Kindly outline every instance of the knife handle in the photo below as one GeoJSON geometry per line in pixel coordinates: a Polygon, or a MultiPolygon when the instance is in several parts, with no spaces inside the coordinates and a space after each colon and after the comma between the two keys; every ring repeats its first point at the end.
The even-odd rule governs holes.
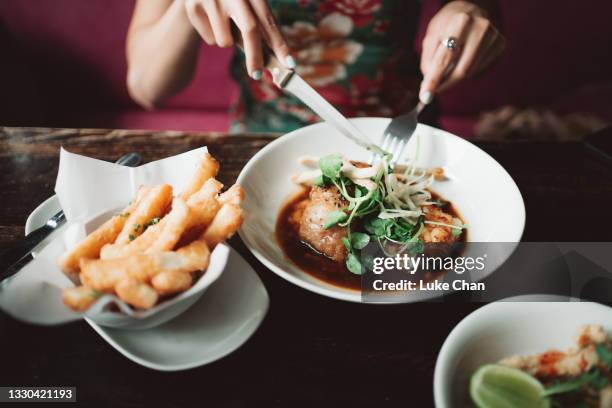
{"type": "MultiPolygon", "coordinates": [[[[284,87],[291,78],[294,73],[294,70],[288,68],[278,60],[270,48],[266,44],[262,42],[262,48],[264,64],[264,68],[268,70],[271,73],[273,82],[281,89],[284,87]]],[[[244,45],[242,36],[237,26],[232,21],[231,29],[235,44],[240,50],[244,52],[244,45]]]]}

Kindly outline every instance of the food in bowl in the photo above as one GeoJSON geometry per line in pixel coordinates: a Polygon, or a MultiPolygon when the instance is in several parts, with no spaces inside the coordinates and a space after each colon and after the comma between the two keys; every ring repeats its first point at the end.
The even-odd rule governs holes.
{"type": "Polygon", "coordinates": [[[389,156],[372,165],[352,161],[338,154],[332,154],[323,157],[303,156],[298,161],[309,169],[293,177],[293,181],[302,187],[301,191],[290,199],[280,212],[276,224],[276,238],[287,257],[306,272],[326,282],[352,289],[359,289],[364,260],[361,251],[371,242],[376,242],[385,253],[422,252],[425,243],[446,244],[465,241],[467,232],[466,225],[451,204],[433,193],[429,188],[434,180],[444,180],[443,168],[421,169],[411,165],[390,167],[389,156]]]}
{"type": "Polygon", "coordinates": [[[505,358],[496,365],[487,365],[478,369],[471,379],[470,394],[474,403],[480,408],[486,408],[502,406],[507,407],[587,407],[612,408],[612,345],[608,333],[599,325],[585,325],[579,329],[575,346],[565,351],[551,350],[539,354],[522,356],[518,355],[505,358]],[[528,406],[525,401],[530,401],[528,406]]]}
{"type": "Polygon", "coordinates": [[[135,309],[150,309],[163,300],[189,289],[208,267],[211,252],[215,246],[235,233],[243,222],[243,213],[240,205],[244,198],[244,193],[240,185],[236,184],[221,194],[223,186],[216,178],[220,164],[207,152],[202,159],[184,191],[174,198],[171,185],[142,186],[134,199],[124,210],[110,218],[59,259],[60,268],[78,285],[64,290],[63,301],[69,307],[78,311],[86,311],[102,294],[114,294],[135,309]]]}

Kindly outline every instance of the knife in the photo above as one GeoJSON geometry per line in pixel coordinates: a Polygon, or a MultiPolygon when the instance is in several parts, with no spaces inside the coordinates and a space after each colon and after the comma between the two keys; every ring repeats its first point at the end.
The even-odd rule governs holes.
{"type": "MultiPolygon", "coordinates": [[[[273,82],[281,89],[295,96],[326,122],[333,126],[343,135],[360,146],[373,153],[383,155],[386,153],[376,145],[333,106],[292,69],[288,68],[277,59],[266,45],[263,45],[264,62],[265,68],[269,70],[272,76],[273,82]]],[[[240,32],[234,24],[232,24],[232,32],[237,46],[243,51],[243,42],[240,32]]]]}
{"type": "MultiPolygon", "coordinates": [[[[66,223],[65,213],[60,211],[48,219],[45,225],[33,231],[26,235],[24,240],[5,250],[0,253],[0,283],[15,274],[32,259],[31,253],[34,248],[54,231],[66,223]]],[[[136,167],[142,162],[142,158],[140,154],[134,152],[121,156],[115,163],[121,165],[132,167],[136,167]]]]}

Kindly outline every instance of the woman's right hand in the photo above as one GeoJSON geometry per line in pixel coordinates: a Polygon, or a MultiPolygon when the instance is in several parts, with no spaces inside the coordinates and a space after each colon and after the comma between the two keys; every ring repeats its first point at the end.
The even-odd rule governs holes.
{"type": "Polygon", "coordinates": [[[262,40],[270,47],[278,59],[289,68],[295,68],[295,61],[289,52],[289,48],[270,10],[266,0],[185,0],[185,7],[189,20],[195,29],[207,44],[222,47],[230,47],[234,45],[234,39],[232,35],[231,22],[233,21],[242,34],[247,70],[252,79],[260,80],[263,73],[263,61],[262,40]]]}

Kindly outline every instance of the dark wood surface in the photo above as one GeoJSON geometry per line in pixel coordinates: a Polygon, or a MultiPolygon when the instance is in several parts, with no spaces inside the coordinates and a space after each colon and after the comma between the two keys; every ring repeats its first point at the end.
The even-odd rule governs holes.
{"type": "MultiPolygon", "coordinates": [[[[45,328],[19,323],[0,313],[0,385],[77,386],[79,406],[147,407],[247,407],[340,406],[363,407],[432,407],[433,370],[438,351],[449,332],[463,317],[481,305],[441,302],[379,307],[340,302],[307,292],[283,280],[258,263],[237,237],[231,243],[253,265],[264,282],[271,298],[271,309],[263,324],[249,342],[228,357],[204,367],[177,373],[161,373],[141,367],[123,357],[84,323],[45,328]]],[[[226,135],[192,133],[0,128],[0,250],[22,237],[25,218],[34,208],[53,193],[60,145],[73,152],[111,161],[129,151],[137,151],[150,161],[206,145],[222,164],[221,181],[228,184],[233,182],[246,162],[261,148],[275,138],[268,135],[226,135]]],[[[527,241],[610,241],[612,218],[606,209],[612,201],[612,167],[591,157],[579,143],[485,143],[479,145],[506,168],[518,184],[526,203],[527,225],[523,239],[527,241]]],[[[503,208],[499,208],[500,217],[504,216],[503,208]]]]}

